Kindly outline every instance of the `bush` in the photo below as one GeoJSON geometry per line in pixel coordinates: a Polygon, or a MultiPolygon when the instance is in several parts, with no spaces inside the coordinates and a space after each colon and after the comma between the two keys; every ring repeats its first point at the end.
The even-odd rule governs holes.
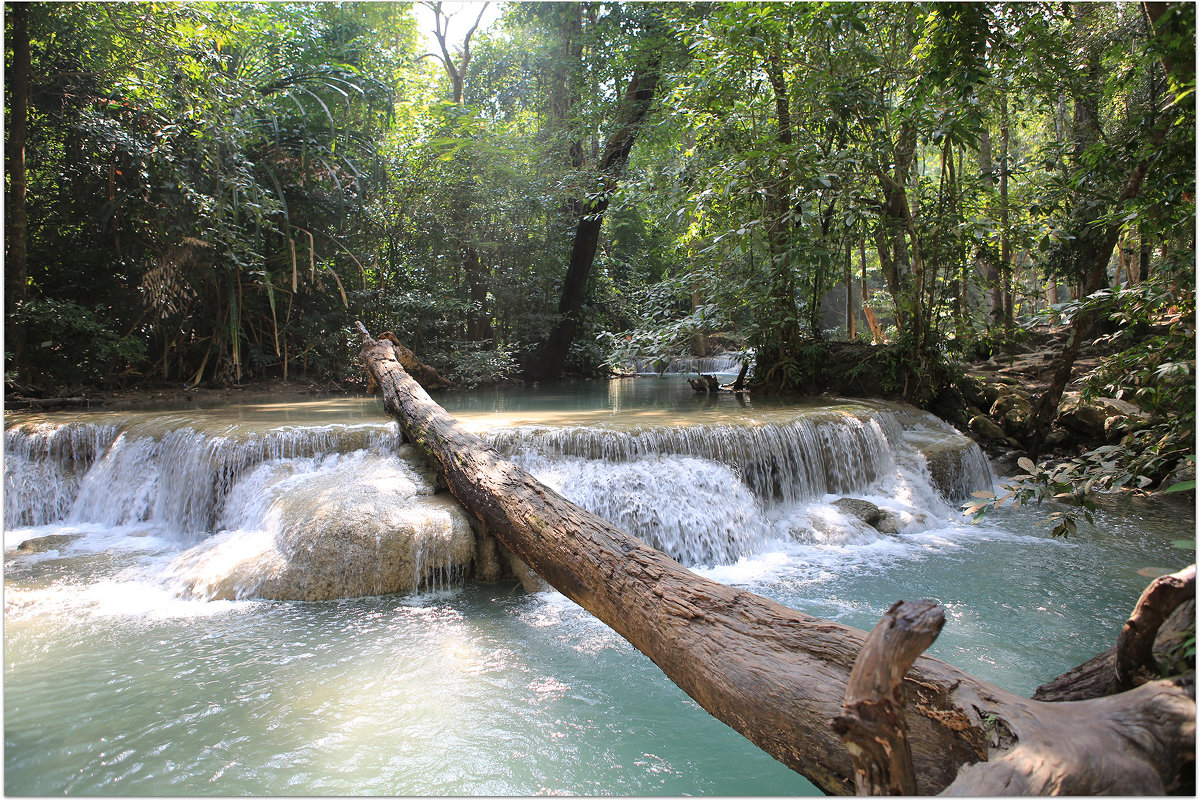
{"type": "Polygon", "coordinates": [[[102,305],[87,307],[71,301],[35,298],[23,302],[9,319],[8,326],[24,326],[28,361],[32,366],[32,383],[56,385],[84,382],[101,385],[112,382],[144,365],[147,355],[146,342],[131,335],[122,336],[110,327],[114,322],[111,312],[102,305]]]}

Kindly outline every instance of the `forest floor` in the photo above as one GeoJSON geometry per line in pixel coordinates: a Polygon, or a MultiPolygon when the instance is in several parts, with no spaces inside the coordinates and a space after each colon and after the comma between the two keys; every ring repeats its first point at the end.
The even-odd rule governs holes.
{"type": "MultiPolygon", "coordinates": [[[[1035,396],[1048,387],[1061,360],[1070,326],[1065,324],[1052,327],[1044,326],[1028,330],[1028,339],[1013,348],[1011,353],[998,353],[985,360],[966,361],[966,374],[981,378],[1008,378],[1018,380],[1023,388],[1035,396]]],[[[1083,379],[1099,365],[1102,359],[1115,351],[1111,344],[1084,340],[1072,371],[1072,379],[1067,387],[1068,391],[1078,389],[1083,379]]]]}

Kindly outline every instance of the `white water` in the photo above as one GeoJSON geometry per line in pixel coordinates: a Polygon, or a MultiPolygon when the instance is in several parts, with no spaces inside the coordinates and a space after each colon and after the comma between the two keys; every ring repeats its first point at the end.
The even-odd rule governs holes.
{"type": "Polygon", "coordinates": [[[723,353],[712,356],[695,357],[653,358],[627,362],[620,366],[626,371],[641,375],[689,375],[702,374],[735,375],[740,369],[744,360],[740,353],[723,353]]]}
{"type": "MultiPolygon", "coordinates": [[[[954,502],[992,483],[991,471],[975,445],[932,417],[903,407],[844,404],[740,416],[712,424],[627,423],[624,419],[570,426],[508,426],[491,419],[475,426],[493,445],[557,491],[689,565],[723,565],[783,541],[837,543],[882,535],[830,504],[840,497],[864,498],[897,515],[904,531],[920,530],[954,517],[954,502]],[[921,449],[946,451],[955,457],[939,489],[921,449]]],[[[264,572],[278,573],[278,554],[262,544],[286,529],[285,512],[297,520],[329,503],[328,491],[386,487],[401,499],[435,493],[433,478],[411,447],[403,447],[395,423],[295,426],[250,430],[237,426],[166,427],[161,419],[133,417],[119,422],[15,425],[6,430],[6,528],[62,522],[118,528],[146,524],[160,536],[191,545],[221,533],[219,557],[203,559],[206,573],[222,563],[244,572],[257,556],[264,572]]],[[[253,585],[235,591],[236,596],[253,596],[253,585]]],[[[241,583],[256,584],[249,573],[241,583]]]]}
{"type": "MultiPolygon", "coordinates": [[[[813,788],[707,715],[610,630],[556,594],[518,595],[511,584],[478,587],[442,570],[421,593],[314,603],[191,599],[248,564],[267,572],[279,558],[278,537],[309,522],[329,494],[349,491],[409,519],[437,487],[373,401],[152,414],[81,414],[10,425],[5,439],[5,786],[7,794],[801,794],[813,788]],[[17,552],[17,544],[49,536],[46,552],[17,552]]],[[[978,527],[963,524],[954,500],[992,481],[985,461],[939,421],[903,407],[859,403],[817,408],[764,408],[695,400],[686,386],[669,396],[616,380],[593,402],[534,407],[553,391],[505,402],[450,397],[467,423],[557,490],[663,548],[702,574],[747,588],[809,613],[868,629],[895,598],[933,596],[947,607],[948,624],[932,653],[1011,690],[1023,692],[1109,646],[1141,587],[1140,566],[1180,567],[1191,557],[1166,542],[1192,534],[1191,519],[1103,515],[1103,525],[1066,542],[1048,539],[1035,512],[1004,513],[978,527]],[[887,536],[840,512],[832,503],[843,496],[869,500],[897,515],[902,533],[887,536]],[[940,463],[933,481],[925,453],[940,463]]]]}

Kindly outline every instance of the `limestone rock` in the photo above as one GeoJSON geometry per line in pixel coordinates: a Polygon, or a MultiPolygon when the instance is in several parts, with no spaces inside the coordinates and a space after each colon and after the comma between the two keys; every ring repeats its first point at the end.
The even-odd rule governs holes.
{"type": "Polygon", "coordinates": [[[1108,415],[1105,410],[1097,406],[1084,402],[1076,395],[1065,400],[1060,404],[1056,421],[1058,425],[1088,440],[1096,440],[1103,439],[1105,435],[1105,425],[1108,415]]]}
{"type": "Polygon", "coordinates": [[[42,553],[54,550],[59,550],[77,539],[82,538],[82,534],[54,534],[35,538],[23,541],[16,547],[16,552],[25,554],[42,553]]]}
{"type": "Polygon", "coordinates": [[[398,462],[377,458],[370,460],[346,459],[345,465],[314,474],[295,475],[273,484],[275,493],[263,529],[236,530],[219,534],[178,556],[168,568],[168,578],[182,595],[218,599],[322,600],[415,591],[464,573],[475,555],[475,538],[467,515],[449,494],[434,495],[428,478],[398,462]]]}
{"type": "Polygon", "coordinates": [[[985,383],[972,376],[965,376],[957,383],[965,400],[973,406],[981,407],[989,405],[984,391],[985,383]]]}
{"type": "Polygon", "coordinates": [[[841,498],[832,504],[844,513],[857,518],[866,524],[885,534],[896,534],[900,532],[902,524],[898,516],[893,512],[883,509],[868,501],[854,498],[841,498]]]}
{"type": "Polygon", "coordinates": [[[921,448],[932,484],[944,498],[951,502],[965,500],[972,492],[990,486],[991,472],[987,459],[976,442],[966,437],[947,439],[928,444],[921,448]],[[980,476],[989,476],[986,480],[980,476]]]}
{"type": "Polygon", "coordinates": [[[1093,400],[1092,404],[1104,410],[1109,417],[1118,416],[1138,418],[1145,418],[1150,416],[1138,406],[1132,403],[1116,398],[1097,398],[1093,400]]]}
{"type": "Polygon", "coordinates": [[[1052,429],[1046,436],[1043,443],[1043,449],[1047,451],[1058,449],[1069,444],[1072,440],[1072,436],[1066,431],[1059,429],[1052,429]]]}
{"type": "Polygon", "coordinates": [[[990,416],[999,422],[1006,433],[1012,435],[1024,432],[1027,428],[1032,411],[1032,407],[1027,393],[1014,391],[999,397],[992,406],[990,410],[990,416]]]}

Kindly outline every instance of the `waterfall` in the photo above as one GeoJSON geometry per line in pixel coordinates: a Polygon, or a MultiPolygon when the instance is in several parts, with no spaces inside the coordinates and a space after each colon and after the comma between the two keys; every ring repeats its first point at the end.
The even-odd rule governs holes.
{"type": "Polygon", "coordinates": [[[883,472],[893,467],[892,448],[876,414],[863,419],[852,413],[811,410],[787,423],[660,426],[631,429],[595,427],[548,428],[542,427],[515,427],[492,433],[490,441],[501,453],[517,455],[530,450],[546,455],[569,456],[615,463],[636,461],[655,455],[684,455],[728,465],[759,499],[793,504],[829,493],[847,493],[869,485],[883,472]]]}
{"type": "MultiPolygon", "coordinates": [[[[192,548],[173,569],[181,593],[209,597],[272,596],[325,597],[337,592],[397,591],[396,586],[439,588],[460,581],[475,547],[466,516],[446,495],[437,495],[434,475],[410,444],[404,446],[396,423],[289,425],[260,430],[241,424],[194,426],[179,417],[138,417],[55,425],[49,422],[14,424],[5,431],[5,522],[7,529],[46,525],[141,526],[192,548]]],[[[608,424],[493,426],[481,433],[491,445],[564,496],[689,565],[729,564],[779,541],[838,543],[921,529],[932,519],[953,518],[957,502],[995,480],[977,445],[925,412],[894,404],[844,402],[834,405],[773,409],[696,424],[697,417],[630,425],[638,416],[614,417],[608,424]],[[873,528],[855,517],[843,497],[877,506],[889,521],[873,528]]]]}
{"type": "Polygon", "coordinates": [[[179,536],[211,532],[228,494],[245,471],[263,462],[366,449],[391,452],[400,446],[400,433],[394,423],[386,425],[341,425],[283,428],[260,434],[215,435],[183,427],[162,432],[159,426],[72,423],[60,427],[47,423],[12,426],[5,431],[5,528],[47,524],[62,520],[110,525],[152,522],[179,536]]]}
{"type": "Polygon", "coordinates": [[[673,375],[706,374],[719,374],[738,373],[745,358],[741,353],[721,353],[712,356],[698,357],[675,357],[669,358],[657,357],[625,362],[619,365],[629,372],[646,375],[669,374],[673,375]]]}

